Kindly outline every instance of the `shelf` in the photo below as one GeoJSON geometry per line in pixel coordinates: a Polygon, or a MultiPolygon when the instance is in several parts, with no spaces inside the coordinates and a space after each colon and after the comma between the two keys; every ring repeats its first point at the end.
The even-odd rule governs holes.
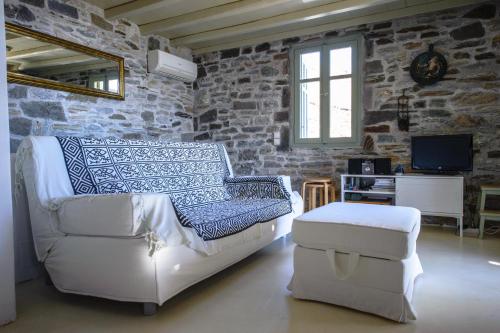
{"type": "Polygon", "coordinates": [[[500,210],[481,210],[480,213],[481,216],[492,217],[500,217],[500,210]]]}
{"type": "Polygon", "coordinates": [[[374,175],[362,174],[344,174],[340,176],[344,177],[367,178],[393,178],[400,177],[402,176],[392,175],[378,175],[372,174],[374,175]]]}
{"type": "Polygon", "coordinates": [[[441,175],[413,173],[404,173],[406,174],[398,175],[380,175],[372,174],[374,175],[360,174],[343,174],[342,173],[341,178],[394,178],[392,179],[401,178],[416,178],[414,177],[433,179],[437,179],[441,178],[448,179],[452,178],[453,179],[463,179],[463,176],[459,175],[441,175]]]}
{"type": "Polygon", "coordinates": [[[371,204],[380,205],[392,205],[392,200],[365,200],[361,199],[363,200],[347,200],[344,202],[353,203],[371,204]]]}
{"type": "Polygon", "coordinates": [[[351,193],[370,194],[380,194],[391,195],[395,195],[395,191],[383,191],[365,190],[344,190],[344,193],[351,193]]]}

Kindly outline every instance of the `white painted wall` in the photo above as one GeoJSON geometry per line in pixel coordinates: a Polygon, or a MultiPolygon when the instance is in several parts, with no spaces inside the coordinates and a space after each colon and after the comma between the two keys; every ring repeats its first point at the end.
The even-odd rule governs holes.
{"type": "Polygon", "coordinates": [[[4,10],[4,1],[0,0],[0,326],[14,320],[16,315],[15,306],[14,262],[13,233],[12,200],[11,190],[10,157],[9,128],[7,87],[6,76],[6,60],[4,10]]]}

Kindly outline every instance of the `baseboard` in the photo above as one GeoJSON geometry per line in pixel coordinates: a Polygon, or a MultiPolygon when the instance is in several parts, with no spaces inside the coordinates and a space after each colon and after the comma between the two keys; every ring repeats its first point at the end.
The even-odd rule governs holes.
{"type": "Polygon", "coordinates": [[[477,228],[468,228],[463,230],[463,234],[464,236],[473,237],[478,237],[479,235],[479,229],[477,228]]]}

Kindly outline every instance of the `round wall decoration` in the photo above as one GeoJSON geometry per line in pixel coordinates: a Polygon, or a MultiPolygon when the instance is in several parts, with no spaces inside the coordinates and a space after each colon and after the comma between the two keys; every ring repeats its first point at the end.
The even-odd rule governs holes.
{"type": "Polygon", "coordinates": [[[428,51],[420,54],[412,61],[410,68],[410,74],[414,81],[420,84],[424,85],[428,85],[433,84],[442,79],[442,77],[446,74],[447,68],[447,64],[446,60],[443,55],[439,53],[434,51],[432,43],[429,47],[428,51]]]}

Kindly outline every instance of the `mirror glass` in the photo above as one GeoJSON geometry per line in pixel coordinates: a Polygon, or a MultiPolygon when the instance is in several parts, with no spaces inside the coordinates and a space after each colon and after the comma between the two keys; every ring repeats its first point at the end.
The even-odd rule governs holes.
{"type": "Polygon", "coordinates": [[[7,26],[6,35],[7,67],[10,79],[21,78],[26,82],[17,82],[90,95],[123,99],[123,59],[112,55],[36,32],[20,27],[11,28],[7,26]]]}

